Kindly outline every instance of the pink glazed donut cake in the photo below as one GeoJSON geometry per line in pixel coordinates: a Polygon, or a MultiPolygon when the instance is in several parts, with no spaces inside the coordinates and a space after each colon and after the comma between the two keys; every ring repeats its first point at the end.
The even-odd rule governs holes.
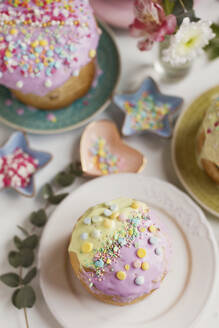
{"type": "Polygon", "coordinates": [[[97,205],[89,209],[79,218],[74,227],[68,250],[70,257],[71,264],[76,275],[86,289],[94,296],[104,302],[121,306],[131,304],[143,299],[155,290],[159,288],[168,271],[171,252],[171,245],[165,229],[158,221],[147,205],[142,202],[128,198],[120,198],[109,202],[97,205]]]}
{"type": "Polygon", "coordinates": [[[57,109],[68,105],[85,94],[89,89],[92,83],[95,73],[95,60],[100,31],[97,26],[92,9],[89,4],[88,0],[2,0],[0,3],[0,84],[9,88],[18,99],[27,104],[42,109],[57,109]]]}

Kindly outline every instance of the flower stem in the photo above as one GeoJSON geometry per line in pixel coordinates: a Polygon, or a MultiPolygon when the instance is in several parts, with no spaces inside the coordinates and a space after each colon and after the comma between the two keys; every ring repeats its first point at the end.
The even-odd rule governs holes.
{"type": "Polygon", "coordinates": [[[187,13],[187,10],[183,2],[183,0],[179,0],[180,3],[185,13],[186,11],[187,13]]]}
{"type": "Polygon", "coordinates": [[[25,307],[23,310],[24,310],[24,314],[26,326],[26,328],[29,328],[29,324],[27,315],[27,311],[25,307]]]}

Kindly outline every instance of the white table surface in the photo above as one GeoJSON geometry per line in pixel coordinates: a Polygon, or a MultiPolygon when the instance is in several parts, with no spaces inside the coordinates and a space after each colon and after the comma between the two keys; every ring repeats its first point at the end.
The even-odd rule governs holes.
{"type": "MultiPolygon", "coordinates": [[[[39,208],[41,204],[40,199],[27,199],[8,190],[0,193],[0,218],[1,222],[0,237],[0,274],[12,270],[7,261],[7,252],[13,248],[12,240],[13,236],[18,233],[16,225],[24,225],[30,212],[39,208]]],[[[72,161],[78,158],[79,141],[83,128],[74,131],[58,135],[45,136],[35,135],[28,135],[31,146],[36,149],[50,151],[54,157],[51,163],[37,174],[36,185],[37,191],[59,171],[72,161]]],[[[135,89],[148,74],[159,81],[159,76],[149,67],[156,55],[156,49],[147,53],[140,53],[135,46],[136,40],[131,39],[126,32],[117,30],[115,32],[122,59],[122,70],[121,79],[118,88],[119,92],[135,89]]],[[[171,141],[148,135],[149,136],[136,136],[125,138],[126,142],[142,152],[148,158],[148,164],[142,174],[146,176],[153,176],[172,183],[182,189],[180,184],[174,172],[170,157],[171,147],[171,141]]],[[[183,110],[187,108],[191,101],[203,92],[219,83],[219,59],[209,62],[203,58],[196,62],[191,73],[184,79],[177,83],[158,82],[161,90],[165,93],[182,96],[184,100],[183,110]]],[[[12,306],[10,299],[13,290],[0,283],[0,328],[25,328],[23,313],[12,306]]],[[[36,278],[33,283],[37,293],[37,302],[33,309],[28,310],[30,324],[30,328],[61,328],[50,313],[44,301],[36,278]]],[[[214,291],[214,295],[211,299],[202,319],[195,328],[214,328],[219,327],[219,283],[218,288],[214,291]]],[[[219,20],[219,2],[215,0],[204,0],[199,3],[197,10],[201,17],[219,20]]],[[[107,110],[96,118],[108,118],[114,120],[120,129],[124,115],[111,104],[107,110]]],[[[219,244],[219,219],[205,213],[215,233],[216,239],[219,244]]],[[[4,143],[13,131],[0,123],[0,143],[4,143]]],[[[83,180],[78,180],[71,189],[75,189],[83,180]]]]}

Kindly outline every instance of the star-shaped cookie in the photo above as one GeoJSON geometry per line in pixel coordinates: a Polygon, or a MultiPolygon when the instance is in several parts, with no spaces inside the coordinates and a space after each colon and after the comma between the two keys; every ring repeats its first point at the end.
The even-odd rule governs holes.
{"type": "Polygon", "coordinates": [[[179,97],[162,94],[159,90],[156,84],[152,78],[148,77],[144,81],[140,87],[135,93],[127,94],[115,95],[114,100],[115,104],[126,114],[122,129],[122,134],[125,136],[129,136],[138,133],[151,132],[160,136],[165,137],[170,137],[172,134],[172,126],[171,122],[172,114],[176,112],[179,108],[183,101],[182,97],[179,97]]]}
{"type": "Polygon", "coordinates": [[[25,196],[30,197],[34,196],[34,175],[37,171],[48,163],[51,159],[52,155],[46,152],[38,151],[33,149],[29,147],[27,140],[25,136],[22,132],[14,132],[9,139],[0,150],[0,190],[6,188],[11,188],[25,196]]]}

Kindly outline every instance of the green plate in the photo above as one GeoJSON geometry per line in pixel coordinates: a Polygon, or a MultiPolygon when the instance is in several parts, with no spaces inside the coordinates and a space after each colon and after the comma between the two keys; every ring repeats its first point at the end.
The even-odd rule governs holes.
{"type": "Polygon", "coordinates": [[[181,182],[185,188],[198,203],[204,208],[219,218],[219,188],[197,164],[196,153],[196,136],[203,119],[206,111],[209,107],[213,99],[215,99],[219,94],[219,86],[217,86],[204,93],[193,102],[190,106],[181,116],[178,121],[176,126],[172,143],[172,156],[175,169],[178,176],[181,182]]]}
{"type": "Polygon", "coordinates": [[[82,98],[76,101],[71,105],[63,109],[54,111],[44,111],[35,109],[27,106],[15,99],[11,97],[10,91],[6,88],[0,85],[0,121],[7,125],[16,129],[38,134],[50,134],[63,132],[77,128],[85,124],[95,115],[104,110],[111,101],[112,96],[118,81],[120,73],[120,59],[117,47],[111,32],[105,25],[101,24],[100,25],[102,32],[97,53],[98,73],[93,85],[88,93],[82,98]]]}

